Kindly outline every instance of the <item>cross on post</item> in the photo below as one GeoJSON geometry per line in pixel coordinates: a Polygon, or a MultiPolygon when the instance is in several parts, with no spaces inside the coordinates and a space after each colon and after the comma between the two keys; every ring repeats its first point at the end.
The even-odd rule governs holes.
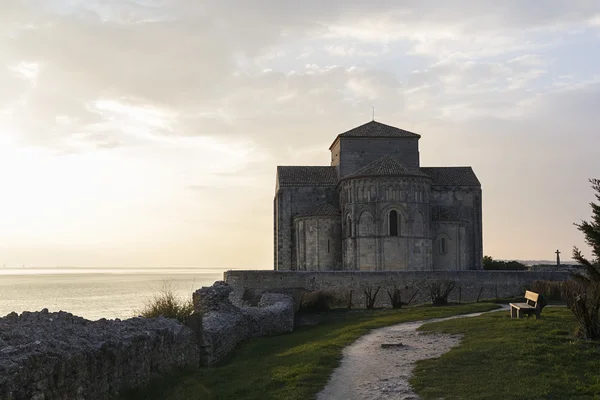
{"type": "Polygon", "coordinates": [[[560,266],[560,256],[561,252],[557,249],[555,253],[556,253],[556,258],[557,266],[560,266]]]}

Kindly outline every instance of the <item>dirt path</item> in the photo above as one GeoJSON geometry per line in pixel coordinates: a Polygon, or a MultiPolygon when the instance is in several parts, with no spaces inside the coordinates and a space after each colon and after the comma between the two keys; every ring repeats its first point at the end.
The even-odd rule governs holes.
{"type": "MultiPolygon", "coordinates": [[[[419,398],[412,390],[408,382],[417,360],[437,358],[459,344],[461,335],[420,334],[415,330],[425,323],[440,321],[457,318],[474,317],[484,313],[474,313],[465,315],[422,321],[403,323],[375,330],[362,337],[343,350],[343,358],[341,364],[333,373],[327,385],[317,396],[317,400],[357,400],[382,399],[415,400],[419,398]],[[385,349],[382,344],[388,345],[385,349]]],[[[500,309],[491,311],[507,310],[508,306],[504,306],[500,309]]]]}

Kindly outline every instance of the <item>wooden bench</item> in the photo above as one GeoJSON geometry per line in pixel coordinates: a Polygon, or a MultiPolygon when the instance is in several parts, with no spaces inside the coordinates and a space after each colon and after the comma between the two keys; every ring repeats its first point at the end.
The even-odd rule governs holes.
{"type": "Polygon", "coordinates": [[[528,315],[535,314],[537,320],[538,318],[539,320],[541,312],[545,305],[539,294],[531,291],[526,291],[525,294],[526,303],[510,303],[511,318],[521,318],[524,314],[528,315]]]}

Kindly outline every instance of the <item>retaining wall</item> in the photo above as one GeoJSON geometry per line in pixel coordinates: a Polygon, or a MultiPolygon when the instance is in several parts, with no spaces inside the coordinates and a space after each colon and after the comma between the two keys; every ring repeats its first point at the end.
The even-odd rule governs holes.
{"type": "Polygon", "coordinates": [[[355,271],[310,272],[251,270],[244,271],[233,270],[224,272],[224,279],[234,290],[232,300],[237,304],[251,304],[262,294],[268,292],[276,292],[289,294],[298,298],[302,292],[320,290],[328,294],[334,306],[365,307],[365,289],[379,290],[375,307],[391,307],[391,302],[388,293],[396,289],[401,290],[403,301],[406,301],[416,293],[413,303],[422,303],[428,301],[428,285],[432,283],[452,281],[456,282],[456,287],[449,296],[449,301],[473,302],[479,299],[523,296],[524,292],[536,280],[564,281],[570,278],[569,272],[556,271],[546,272],[514,271],[355,271]]]}
{"type": "Polygon", "coordinates": [[[292,331],[294,326],[294,303],[291,297],[283,294],[267,293],[262,295],[256,307],[238,307],[233,305],[228,298],[233,289],[222,281],[218,281],[212,287],[204,287],[196,291],[193,295],[194,308],[197,315],[202,315],[202,326],[200,343],[201,361],[202,365],[212,365],[221,360],[234,349],[239,343],[254,337],[274,335],[292,331]]]}

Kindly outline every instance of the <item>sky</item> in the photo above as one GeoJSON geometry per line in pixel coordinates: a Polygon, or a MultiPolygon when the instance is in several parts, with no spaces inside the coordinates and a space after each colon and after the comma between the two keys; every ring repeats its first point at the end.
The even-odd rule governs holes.
{"type": "Polygon", "coordinates": [[[574,223],[590,217],[589,202],[595,198],[587,178],[600,178],[600,4],[597,0],[459,1],[223,0],[1,0],[0,11],[0,265],[119,267],[183,266],[272,269],[273,265],[273,205],[276,165],[329,165],[328,147],[340,133],[371,120],[372,106],[378,121],[421,134],[420,147],[422,166],[472,166],[483,185],[484,254],[501,259],[553,259],[558,248],[568,260],[574,244],[589,252],[574,223]]]}

